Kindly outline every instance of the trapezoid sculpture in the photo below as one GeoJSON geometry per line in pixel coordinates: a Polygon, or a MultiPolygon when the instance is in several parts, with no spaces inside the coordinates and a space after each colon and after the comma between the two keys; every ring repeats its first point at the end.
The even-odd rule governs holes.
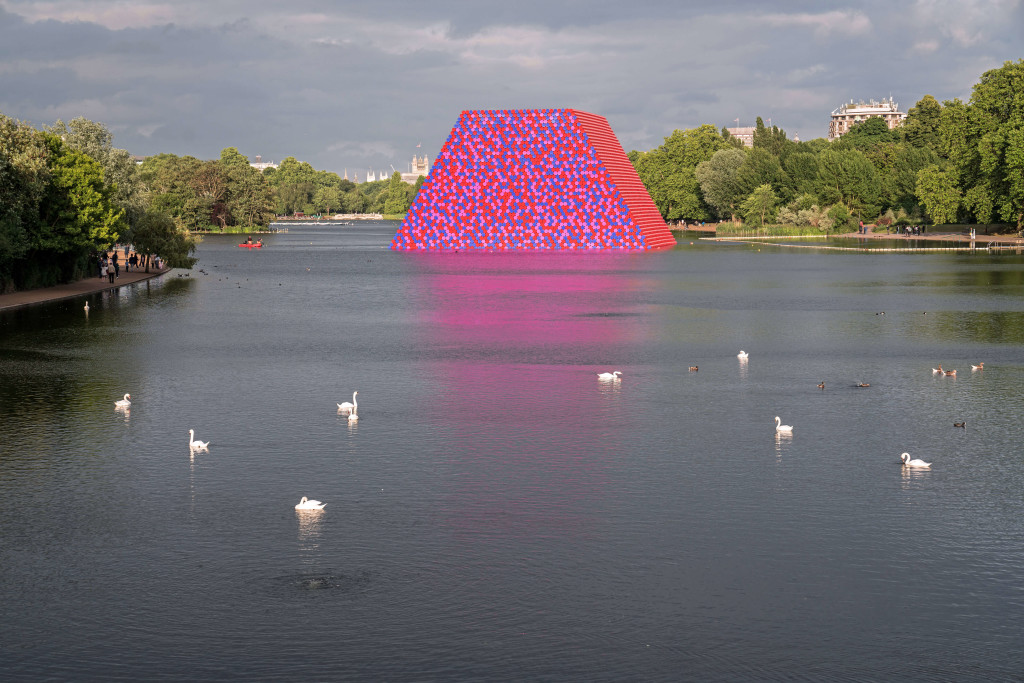
{"type": "Polygon", "coordinates": [[[604,117],[569,109],[463,111],[390,245],[393,250],[649,250],[675,247],[676,242],[604,117]]]}

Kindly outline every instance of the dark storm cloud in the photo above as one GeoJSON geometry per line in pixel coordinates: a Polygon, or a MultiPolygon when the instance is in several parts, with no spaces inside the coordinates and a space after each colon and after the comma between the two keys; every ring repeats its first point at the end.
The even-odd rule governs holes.
{"type": "Polygon", "coordinates": [[[273,161],[291,155],[332,171],[404,168],[413,152],[435,155],[462,109],[489,108],[576,107],[606,116],[627,150],[654,148],[674,129],[703,125],[751,125],[758,115],[805,139],[825,135],[830,111],[848,99],[895,97],[906,109],[927,93],[939,98],[966,97],[982,72],[1024,54],[1019,28],[1024,22],[1020,0],[920,0],[910,3],[731,2],[705,7],[704,3],[525,0],[513,3],[442,0],[426,3],[386,0],[365,2],[238,0],[122,3],[102,0],[0,0],[0,112],[40,124],[81,115],[107,123],[119,145],[141,154],[169,152],[212,158],[227,146],[273,161]]]}

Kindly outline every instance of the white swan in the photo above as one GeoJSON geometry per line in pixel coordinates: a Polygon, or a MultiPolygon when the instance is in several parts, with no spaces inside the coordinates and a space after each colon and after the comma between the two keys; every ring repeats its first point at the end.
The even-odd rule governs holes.
{"type": "Polygon", "coordinates": [[[190,440],[189,442],[190,450],[208,450],[209,444],[211,442],[205,442],[194,439],[194,429],[189,429],[190,440]]]}
{"type": "Polygon", "coordinates": [[[348,402],[338,403],[338,411],[352,411],[357,409],[357,401],[356,397],[359,391],[354,391],[352,399],[352,403],[348,402]]]}
{"type": "Polygon", "coordinates": [[[125,408],[130,407],[131,403],[130,398],[130,394],[126,393],[122,400],[115,401],[115,406],[119,408],[125,408]]]}
{"type": "Polygon", "coordinates": [[[749,354],[743,350],[740,350],[738,354],[737,353],[737,358],[745,360],[749,358],[749,354]]]}
{"type": "Polygon", "coordinates": [[[300,501],[295,507],[296,510],[320,510],[327,504],[317,500],[311,500],[304,496],[303,496],[300,501]]]}
{"type": "Polygon", "coordinates": [[[902,465],[914,468],[929,468],[931,464],[919,459],[910,459],[910,454],[906,452],[901,454],[902,465]]]}
{"type": "Polygon", "coordinates": [[[348,420],[350,423],[358,421],[358,415],[355,409],[353,411],[349,413],[348,418],[348,420]]]}
{"type": "Polygon", "coordinates": [[[781,420],[779,416],[776,416],[775,419],[777,432],[793,432],[793,426],[789,425],[785,425],[781,424],[781,420]]]}
{"type": "Polygon", "coordinates": [[[620,379],[619,377],[622,373],[619,371],[610,372],[598,373],[599,380],[616,380],[620,379]]]}

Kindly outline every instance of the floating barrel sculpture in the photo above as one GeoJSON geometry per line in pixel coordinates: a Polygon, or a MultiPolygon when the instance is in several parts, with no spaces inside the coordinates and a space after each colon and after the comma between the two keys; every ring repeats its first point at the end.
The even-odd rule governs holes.
{"type": "Polygon", "coordinates": [[[453,251],[458,250],[646,250],[672,248],[676,242],[604,117],[569,109],[463,111],[390,245],[393,250],[453,251]]]}

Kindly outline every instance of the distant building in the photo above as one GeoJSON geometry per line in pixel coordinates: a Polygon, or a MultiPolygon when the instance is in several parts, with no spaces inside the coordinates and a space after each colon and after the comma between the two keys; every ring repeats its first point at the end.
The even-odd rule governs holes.
{"type": "Polygon", "coordinates": [[[418,157],[414,154],[410,167],[411,171],[407,173],[401,173],[401,177],[402,181],[411,184],[415,184],[419,176],[426,176],[429,174],[430,164],[428,156],[418,157]]]}
{"type": "MultiPolygon", "coordinates": [[[[418,157],[414,155],[411,163],[409,172],[401,172],[400,175],[402,181],[412,185],[416,182],[419,176],[428,176],[430,168],[430,162],[428,156],[418,157]]],[[[365,182],[389,181],[392,175],[383,170],[378,173],[370,169],[365,176],[365,182]]],[[[358,183],[358,174],[356,174],[353,181],[358,183]]],[[[348,179],[347,168],[345,171],[345,179],[348,179]]]]}
{"type": "Polygon", "coordinates": [[[889,100],[861,102],[855,104],[852,99],[848,104],[844,104],[832,112],[829,130],[828,140],[833,141],[849,131],[851,127],[870,118],[878,117],[884,119],[890,130],[894,129],[902,125],[908,114],[899,111],[899,106],[890,96],[889,100]]]}
{"type": "Polygon", "coordinates": [[[753,147],[753,138],[755,127],[733,127],[726,129],[732,137],[739,139],[746,147],[753,147]]]}
{"type": "Polygon", "coordinates": [[[278,168],[277,164],[273,162],[263,162],[260,154],[255,157],[256,161],[254,162],[250,162],[250,166],[261,172],[268,168],[278,168]]]}

